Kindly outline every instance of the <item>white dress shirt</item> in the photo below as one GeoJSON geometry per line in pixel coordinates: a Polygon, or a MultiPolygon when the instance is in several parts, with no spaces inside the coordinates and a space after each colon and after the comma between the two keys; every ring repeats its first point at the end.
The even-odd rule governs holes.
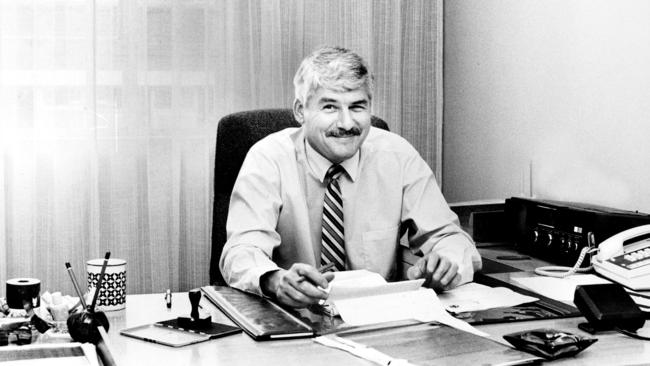
{"type": "MultiPolygon", "coordinates": [[[[458,265],[462,283],[471,281],[475,270],[481,267],[480,257],[470,237],[459,228],[457,216],[451,211],[441,193],[430,168],[413,147],[403,138],[393,133],[372,127],[360,150],[351,158],[341,163],[345,170],[339,181],[343,198],[345,247],[347,269],[369,269],[391,280],[395,276],[396,257],[400,236],[406,231],[411,250],[425,254],[433,250],[445,255],[458,265]]],[[[247,155],[233,189],[227,222],[227,240],[220,261],[220,268],[227,283],[231,286],[262,295],[258,280],[263,274],[281,267],[287,269],[294,263],[306,263],[316,267],[320,266],[321,225],[326,172],[332,164],[312,148],[305,140],[302,128],[289,128],[268,136],[254,145],[247,155]]]]}

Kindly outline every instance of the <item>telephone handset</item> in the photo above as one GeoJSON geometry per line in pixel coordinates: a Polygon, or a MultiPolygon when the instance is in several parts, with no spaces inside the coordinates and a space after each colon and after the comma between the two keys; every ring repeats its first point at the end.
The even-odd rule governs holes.
{"type": "Polygon", "coordinates": [[[602,275],[608,278],[634,290],[650,290],[650,225],[643,225],[626,230],[615,235],[603,241],[598,247],[598,254],[592,257],[592,264],[595,270],[602,275]]]}

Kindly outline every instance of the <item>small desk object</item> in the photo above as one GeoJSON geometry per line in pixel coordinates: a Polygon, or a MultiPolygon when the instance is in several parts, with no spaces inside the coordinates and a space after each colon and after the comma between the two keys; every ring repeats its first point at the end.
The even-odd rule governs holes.
{"type": "Polygon", "coordinates": [[[126,336],[146,341],[173,347],[180,347],[209,340],[241,332],[240,328],[235,326],[218,323],[212,323],[212,316],[202,316],[199,312],[199,304],[201,297],[201,292],[198,290],[191,290],[188,297],[191,305],[190,317],[180,317],[120,330],[120,334],[126,336]]]}
{"type": "Polygon", "coordinates": [[[178,317],[175,322],[166,321],[169,325],[173,324],[173,326],[189,330],[199,331],[208,329],[212,326],[211,316],[202,316],[199,311],[199,305],[201,297],[201,291],[196,289],[189,291],[188,296],[190,301],[191,307],[190,317],[178,317]]]}

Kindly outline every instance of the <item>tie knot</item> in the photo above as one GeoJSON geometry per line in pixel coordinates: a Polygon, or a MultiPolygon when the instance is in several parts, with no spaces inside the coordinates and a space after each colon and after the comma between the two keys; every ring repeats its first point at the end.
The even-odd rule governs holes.
{"type": "Polygon", "coordinates": [[[328,170],[325,177],[326,181],[328,180],[337,179],[344,171],[344,169],[341,165],[337,164],[333,164],[328,170]]]}

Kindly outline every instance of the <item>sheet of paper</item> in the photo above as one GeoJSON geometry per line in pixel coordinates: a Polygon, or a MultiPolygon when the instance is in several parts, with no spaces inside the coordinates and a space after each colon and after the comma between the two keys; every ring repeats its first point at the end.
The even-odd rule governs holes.
{"type": "Polygon", "coordinates": [[[344,299],[335,302],[336,307],[343,320],[349,325],[360,326],[379,323],[413,319],[423,322],[431,322],[436,321],[440,323],[485,337],[487,334],[478,330],[467,323],[452,316],[447,312],[433,290],[423,289],[412,291],[344,299]]]}
{"type": "Polygon", "coordinates": [[[90,365],[89,360],[84,357],[55,357],[53,358],[48,358],[28,359],[5,361],[1,363],[4,366],[71,366],[86,366],[90,365]]]}
{"type": "Polygon", "coordinates": [[[522,295],[504,287],[496,287],[494,288],[476,283],[468,283],[438,295],[441,302],[446,309],[451,312],[458,313],[472,311],[477,311],[500,307],[510,307],[539,300],[538,298],[522,295]]]}
{"type": "Polygon", "coordinates": [[[0,347],[0,363],[4,366],[37,366],[41,365],[54,366],[99,366],[96,350],[94,345],[89,343],[64,343],[60,344],[34,344],[18,346],[11,345],[0,347]],[[64,356],[74,348],[80,348],[84,354],[74,356],[70,355],[64,356]]]}
{"type": "Polygon", "coordinates": [[[413,366],[407,360],[399,359],[395,359],[370,347],[364,345],[350,340],[333,335],[321,336],[314,339],[315,342],[325,346],[342,350],[361,358],[372,362],[379,365],[388,366],[413,366]]]}
{"type": "Polygon", "coordinates": [[[331,282],[338,284],[342,286],[353,286],[356,284],[363,286],[367,284],[381,284],[387,282],[380,274],[363,269],[359,270],[355,270],[341,271],[334,272],[334,280],[331,282]]]}
{"type": "Polygon", "coordinates": [[[628,291],[635,303],[640,306],[642,311],[649,312],[650,312],[650,291],[628,291]]]}
{"type": "Polygon", "coordinates": [[[352,270],[348,271],[335,272],[335,278],[331,281],[329,287],[325,290],[329,292],[328,301],[333,302],[337,300],[348,298],[391,293],[415,290],[422,286],[424,279],[394,282],[388,283],[380,274],[366,270],[352,270]]]}
{"type": "Polygon", "coordinates": [[[568,276],[564,278],[558,278],[541,276],[527,277],[517,277],[511,278],[515,281],[529,289],[544,296],[563,302],[572,303],[574,298],[575,288],[580,285],[611,283],[610,281],[592,274],[581,274],[568,276]]]}
{"type": "Polygon", "coordinates": [[[370,288],[375,289],[387,284],[387,282],[382,276],[377,273],[366,270],[353,270],[347,271],[335,272],[335,278],[331,281],[327,290],[329,293],[328,299],[332,301],[343,298],[354,297],[358,296],[359,291],[363,291],[367,293],[366,289],[370,288]]]}
{"type": "Polygon", "coordinates": [[[357,284],[353,286],[348,286],[336,284],[331,285],[328,300],[336,304],[338,300],[350,298],[354,298],[384,294],[388,294],[400,292],[413,291],[419,289],[424,282],[424,279],[419,279],[417,280],[403,281],[378,284],[371,283],[357,284]]]}
{"type": "Polygon", "coordinates": [[[335,272],[335,277],[330,283],[327,289],[324,290],[328,292],[328,299],[320,303],[323,312],[330,315],[334,316],[338,315],[338,310],[336,309],[335,302],[342,299],[393,293],[411,291],[419,289],[424,282],[424,279],[394,282],[388,283],[382,276],[377,273],[366,270],[352,270],[348,271],[335,272]]]}

